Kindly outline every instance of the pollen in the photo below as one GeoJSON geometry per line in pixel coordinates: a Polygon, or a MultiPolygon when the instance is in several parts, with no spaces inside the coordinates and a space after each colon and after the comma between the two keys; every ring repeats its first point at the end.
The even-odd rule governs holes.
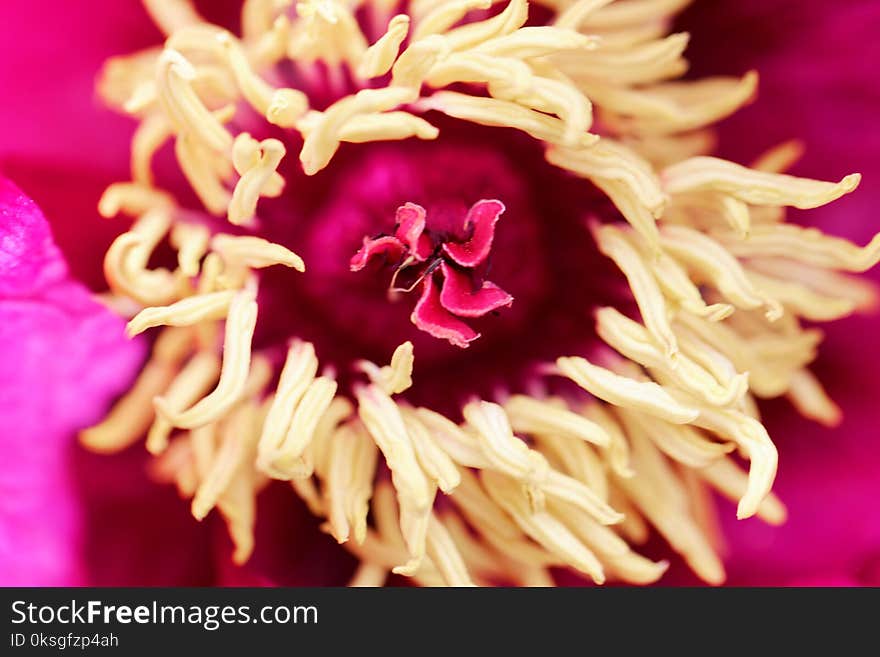
{"type": "MultiPolygon", "coordinates": [[[[82,445],[97,452],[118,452],[144,438],[156,479],[176,485],[197,521],[218,513],[226,524],[239,565],[252,554],[258,492],[273,479],[301,498],[331,536],[360,562],[349,584],[378,587],[394,572],[422,585],[553,585],[553,569],[568,568],[595,582],[649,584],[662,578],[670,561],[649,559],[637,550],[655,532],[707,583],[720,585],[725,577],[709,495],[713,490],[737,503],[736,517],[783,523],[788,511],[772,490],[779,455],[760,417],[760,400],[785,396],[802,415],[826,425],[838,424],[842,413],[810,368],[823,336],[813,325],[877,307],[877,288],[856,276],[880,262],[880,234],[863,246],[786,221],[785,208],[815,209],[857,189],[858,173],[830,183],[786,174],[805,146],[791,141],[768,150],[749,167],[714,157],[712,126],[758,96],[758,74],[685,80],[687,35],[668,32],[686,1],[588,0],[540,3],[550,19],[541,25],[527,0],[367,1],[363,9],[337,0],[243,0],[240,35],[206,21],[189,0],[146,0],[146,8],[166,37],[164,44],[108,61],[97,87],[106,104],[137,122],[131,145],[131,180],[112,184],[99,200],[100,215],[124,225],[103,259],[111,306],[126,316],[128,336],[152,340],[151,353],[130,389],[99,424],[81,433],[82,445]],[[263,231],[267,208],[291,197],[308,199],[349,153],[378,142],[443,141],[452,122],[477,134],[514,134],[538,144],[547,170],[606,196],[615,216],[588,217],[582,228],[619,276],[607,286],[628,290],[618,307],[607,301],[583,316],[583,352],[554,354],[523,391],[513,381],[485,399],[452,388],[445,399],[417,406],[412,395],[425,373],[409,339],[391,353],[322,367],[320,344],[305,341],[294,323],[281,344],[264,345],[257,330],[273,309],[263,306],[260,287],[267,268],[289,268],[293,277],[315,276],[305,244],[272,242],[263,231]],[[168,144],[181,179],[163,190],[152,162],[168,144]],[[466,399],[457,413],[444,414],[449,399],[466,399]]],[[[469,198],[454,230],[440,228],[430,206],[405,201],[380,235],[352,236],[364,245],[351,259],[352,278],[381,260],[393,299],[414,291],[411,320],[418,330],[464,349],[481,336],[468,322],[508,309],[515,298],[487,277],[497,231],[513,223],[506,198],[469,198]]]]}

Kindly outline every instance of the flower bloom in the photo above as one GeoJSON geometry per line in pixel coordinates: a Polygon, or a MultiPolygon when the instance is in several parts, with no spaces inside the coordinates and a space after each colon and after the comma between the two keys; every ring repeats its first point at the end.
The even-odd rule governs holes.
{"type": "Polygon", "coordinates": [[[710,491],[737,500],[737,517],[782,523],[787,511],[773,492],[777,451],[760,417],[757,400],[785,396],[805,417],[833,426],[841,415],[810,368],[822,336],[814,326],[872,307],[875,289],[848,274],[864,272],[880,260],[880,235],[863,247],[785,221],[785,207],[808,209],[828,204],[858,187],[858,173],[830,183],[786,175],[799,149],[784,142],[747,167],[713,156],[710,126],[753,98],[757,75],[684,80],[686,35],[667,32],[683,2],[578,0],[530,7],[526,1],[409,3],[404,14],[381,2],[243,2],[240,35],[203,19],[187,1],[145,3],[166,37],[164,45],[108,61],[98,87],[105,102],[139,121],[131,149],[131,180],[112,185],[101,198],[99,212],[134,220],[108,249],[103,265],[115,309],[129,319],[128,334],[153,333],[152,353],[133,385],[101,422],[81,434],[87,448],[118,451],[145,437],[157,478],[176,484],[199,521],[215,510],[225,519],[239,565],[255,550],[256,496],[270,480],[286,481],[333,537],[360,562],[352,583],[381,584],[393,571],[421,584],[551,584],[551,568],[567,568],[593,580],[651,583],[669,566],[639,550],[653,529],[709,584],[724,581],[710,491]],[[477,380],[483,366],[500,362],[489,389],[477,380]],[[419,300],[408,304],[405,292],[418,288],[419,300]]]}

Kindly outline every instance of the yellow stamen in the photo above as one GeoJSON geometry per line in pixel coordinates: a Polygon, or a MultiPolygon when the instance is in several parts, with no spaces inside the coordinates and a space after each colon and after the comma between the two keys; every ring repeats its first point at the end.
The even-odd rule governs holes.
{"type": "Polygon", "coordinates": [[[520,487],[514,481],[500,474],[485,470],[481,477],[492,499],[508,513],[525,533],[561,559],[578,570],[588,575],[598,584],[604,583],[605,577],[602,566],[595,554],[579,541],[563,524],[547,511],[535,511],[520,487]]]}
{"type": "Polygon", "coordinates": [[[259,441],[258,451],[260,468],[270,473],[274,457],[281,446],[290,427],[296,408],[315,376],[319,365],[313,347],[310,343],[294,340],[289,347],[276,392],[267,414],[259,441]]]}
{"type": "Polygon", "coordinates": [[[331,532],[338,542],[343,543],[349,539],[349,535],[353,530],[355,541],[362,545],[366,537],[369,502],[373,489],[373,481],[377,465],[378,451],[376,445],[356,422],[342,427],[333,435],[329,458],[330,465],[327,477],[328,518],[331,532]]]}
{"type": "Polygon", "coordinates": [[[558,435],[583,440],[604,447],[609,447],[612,438],[601,427],[584,417],[566,409],[555,406],[524,395],[514,395],[503,405],[514,431],[542,435],[558,435]]]}
{"type": "Polygon", "coordinates": [[[373,78],[382,76],[389,72],[399,52],[401,45],[406,37],[409,30],[410,20],[409,16],[405,14],[400,14],[393,17],[389,22],[386,33],[366,50],[358,67],[358,74],[365,78],[373,78]]]}
{"type": "Polygon", "coordinates": [[[613,405],[640,410],[675,424],[686,424],[695,420],[699,414],[699,410],[692,404],[682,403],[673,397],[662,387],[655,383],[636,381],[592,364],[585,359],[576,357],[561,357],[555,362],[561,374],[572,380],[587,391],[613,405]]]}
{"type": "Polygon", "coordinates": [[[214,237],[211,242],[211,249],[219,254],[227,265],[232,267],[263,268],[281,264],[293,268],[300,272],[305,271],[305,265],[302,259],[287,248],[258,237],[220,234],[214,237]]]}
{"type": "Polygon", "coordinates": [[[594,236],[602,253],[613,259],[626,277],[637,303],[645,325],[658,342],[663,346],[664,352],[668,358],[674,358],[678,351],[677,341],[669,322],[669,314],[665,299],[659,285],[639,253],[626,238],[620,229],[608,225],[594,228],[594,236]]]}
{"type": "MultiPolygon", "coordinates": [[[[209,391],[210,387],[215,381],[220,371],[220,361],[213,353],[201,352],[194,356],[181,370],[168,387],[162,396],[170,408],[179,411],[194,403],[209,391]]],[[[147,434],[146,445],[147,450],[153,454],[160,454],[167,446],[169,437],[173,428],[172,424],[165,418],[161,416],[155,419],[147,434]]]]}
{"type": "Polygon", "coordinates": [[[451,494],[460,483],[461,477],[458,469],[453,461],[434,441],[431,434],[418,418],[415,413],[407,409],[402,409],[403,419],[408,433],[412,441],[416,457],[425,473],[445,494],[451,494]]]}
{"type": "MultiPolygon", "coordinates": [[[[272,179],[286,151],[282,143],[275,139],[266,139],[259,143],[259,153],[257,161],[241,173],[241,177],[234,188],[228,211],[228,220],[235,225],[242,225],[251,221],[255,215],[258,201],[261,195],[267,195],[266,188],[272,179]]],[[[250,139],[249,135],[244,133],[237,139],[250,139]]]]}
{"type": "Polygon", "coordinates": [[[661,176],[666,191],[671,194],[708,189],[729,194],[747,203],[757,205],[787,205],[802,209],[814,208],[826,204],[855,189],[861,180],[860,174],[848,175],[838,183],[831,183],[798,178],[786,175],[755,171],[720,159],[709,157],[696,157],[671,166],[664,170],[661,176]]]}
{"type": "Polygon", "coordinates": [[[217,387],[208,395],[186,410],[179,411],[170,407],[166,401],[160,398],[153,400],[157,411],[175,426],[182,428],[194,428],[216,420],[224,415],[241,397],[244,391],[251,358],[251,341],[257,318],[257,305],[252,292],[244,291],[237,294],[231,303],[226,323],[223,364],[217,387]]]}
{"type": "Polygon", "coordinates": [[[235,291],[228,290],[192,296],[168,306],[151,307],[143,310],[130,321],[125,329],[130,338],[150,328],[163,325],[172,326],[192,326],[202,322],[218,320],[225,318],[236,295],[235,291]]]}
{"type": "Polygon", "coordinates": [[[233,138],[212,112],[207,109],[192,87],[192,82],[196,76],[196,71],[192,64],[177,51],[167,48],[159,58],[159,96],[168,116],[178,133],[191,134],[207,147],[217,152],[227,152],[232,146],[233,138]]]}

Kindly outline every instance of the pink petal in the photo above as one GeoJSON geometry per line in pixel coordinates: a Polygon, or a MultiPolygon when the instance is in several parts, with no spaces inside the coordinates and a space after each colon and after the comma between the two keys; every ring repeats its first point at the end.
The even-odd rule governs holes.
{"type": "Polygon", "coordinates": [[[40,210],[9,181],[0,178],[0,585],[67,585],[84,583],[82,515],[69,461],[76,431],[99,420],[110,402],[129,383],[143,356],[143,342],[129,342],[123,334],[124,322],[95,302],[86,288],[72,279],[40,210]]]}
{"type": "Polygon", "coordinates": [[[512,305],[513,297],[492,282],[486,280],[480,289],[474,292],[471,278],[468,274],[461,272],[444,262],[441,266],[445,280],[440,295],[440,301],[443,307],[455,315],[467,317],[480,317],[495,309],[512,305]]]}
{"type": "Polygon", "coordinates": [[[352,258],[350,262],[350,271],[359,271],[364,268],[372,257],[377,256],[385,256],[390,262],[394,262],[398,261],[406,250],[405,245],[395,237],[391,236],[385,236],[374,239],[364,238],[363,246],[352,258]]]}
{"type": "MultiPolygon", "coordinates": [[[[16,183],[19,188],[38,205],[49,222],[54,242],[61,251],[73,277],[95,291],[105,291],[107,286],[103,271],[104,254],[120,232],[120,222],[106,220],[97,213],[97,200],[114,178],[94,170],[90,167],[66,167],[44,162],[32,162],[25,159],[8,159],[0,162],[0,170],[16,183]]],[[[129,174],[122,172],[119,179],[129,174]]]]}
{"type": "Polygon", "coordinates": [[[411,315],[411,321],[420,329],[437,338],[448,340],[451,344],[463,348],[467,348],[470,342],[478,338],[480,334],[474,331],[444,308],[440,299],[440,294],[431,276],[425,277],[423,292],[411,315]]]}
{"type": "Polygon", "coordinates": [[[474,204],[469,211],[465,219],[465,228],[473,230],[471,238],[465,244],[459,244],[448,242],[443,245],[445,252],[457,263],[462,266],[472,268],[484,261],[490,252],[494,236],[495,225],[505,209],[504,204],[497,200],[481,200],[474,204]]]}
{"type": "Polygon", "coordinates": [[[430,239],[424,232],[426,221],[426,210],[421,206],[409,202],[397,209],[396,217],[397,225],[395,236],[408,247],[410,253],[417,261],[422,262],[428,257],[433,249],[430,239]]]}

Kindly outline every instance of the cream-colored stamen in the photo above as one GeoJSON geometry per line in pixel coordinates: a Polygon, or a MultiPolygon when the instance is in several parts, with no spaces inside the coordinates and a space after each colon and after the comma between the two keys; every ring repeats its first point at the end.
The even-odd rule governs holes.
{"type": "Polygon", "coordinates": [[[428,520],[433,502],[435,491],[417,460],[416,454],[400,413],[391,398],[374,384],[357,389],[358,414],[384,456],[391,473],[400,508],[400,527],[411,558],[405,565],[394,569],[395,573],[411,575],[417,571],[425,554],[425,544],[428,520]]]}
{"type": "Polygon", "coordinates": [[[175,141],[175,155],[184,175],[201,202],[210,213],[216,216],[220,216],[226,213],[231,196],[224,184],[225,171],[220,170],[221,165],[218,160],[212,160],[210,152],[202,145],[194,140],[189,134],[179,134],[175,141]]]}
{"type": "Polygon", "coordinates": [[[313,438],[317,424],[329,406],[337,388],[336,380],[323,376],[314,379],[305,390],[292,416],[289,427],[282,442],[270,455],[272,465],[269,474],[278,479],[300,478],[310,476],[314,465],[303,461],[303,454],[313,438]]]}
{"type": "MultiPolygon", "coordinates": [[[[228,213],[228,220],[234,225],[245,225],[254,218],[258,201],[261,196],[267,195],[267,187],[276,174],[276,170],[286,152],[284,145],[276,139],[267,139],[259,142],[259,152],[256,160],[245,170],[240,172],[241,177],[235,186],[229,206],[228,213]]],[[[235,140],[252,139],[245,132],[235,140]]]]}
{"type": "Polygon", "coordinates": [[[604,341],[628,358],[649,368],[660,370],[678,386],[714,405],[723,406],[730,406],[738,402],[748,389],[748,376],[744,374],[718,380],[715,376],[685,354],[678,357],[673,366],[654,343],[647,331],[639,324],[627,318],[612,308],[603,308],[597,311],[597,332],[604,341]]]}
{"type": "Polygon", "coordinates": [[[329,461],[330,463],[326,485],[328,505],[328,518],[332,535],[341,543],[347,541],[352,531],[356,542],[363,545],[367,530],[367,518],[373,482],[377,464],[378,452],[376,445],[357,422],[342,427],[334,433],[330,447],[329,461]]]}
{"type": "Polygon", "coordinates": [[[432,7],[428,13],[420,17],[412,38],[414,42],[429,36],[446,32],[463,18],[468,12],[479,9],[488,9],[492,4],[492,0],[451,0],[432,7]]]}
{"type": "MultiPolygon", "coordinates": [[[[748,486],[748,474],[740,469],[730,458],[723,458],[716,461],[702,468],[695,470],[697,474],[725,496],[735,502],[742,498],[745,494],[748,486]]],[[[757,515],[765,521],[774,525],[782,524],[785,520],[787,513],[785,505],[771,492],[758,506],[757,515]]]]}
{"type": "Polygon", "coordinates": [[[282,265],[293,268],[300,272],[305,271],[305,264],[300,257],[285,247],[255,236],[235,236],[223,234],[217,234],[211,241],[211,249],[220,255],[228,266],[233,268],[242,267],[258,269],[278,265],[282,265]]]}
{"type": "Polygon", "coordinates": [[[245,461],[246,456],[255,443],[256,437],[254,430],[256,419],[254,406],[245,404],[235,412],[221,432],[220,443],[212,464],[196,493],[192,503],[192,512],[195,518],[200,520],[205,517],[216,504],[220,497],[233,480],[236,471],[245,461]]]}
{"type": "Polygon", "coordinates": [[[813,228],[805,228],[795,225],[755,226],[747,240],[737,241],[722,237],[723,244],[733,255],[747,257],[790,257],[801,262],[825,268],[855,272],[863,272],[880,262],[880,232],[864,247],[859,247],[844,239],[828,236],[813,228]]]}
{"type": "Polygon", "coordinates": [[[178,133],[191,134],[207,147],[222,154],[232,148],[233,138],[216,117],[204,104],[191,86],[197,74],[192,64],[177,51],[167,48],[158,60],[159,97],[168,117],[178,133]]]}
{"type": "Polygon", "coordinates": [[[398,55],[400,47],[406,37],[409,30],[410,20],[409,16],[405,14],[400,14],[393,17],[389,22],[386,33],[366,50],[358,67],[358,74],[365,78],[374,78],[384,75],[390,71],[393,64],[398,55]]]}
{"type": "Polygon", "coordinates": [[[779,318],[784,311],[780,303],[754,287],[737,260],[724,247],[700,232],[683,226],[665,226],[661,234],[661,242],[665,250],[697,271],[699,275],[713,284],[730,302],[739,307],[749,309],[765,306],[768,319],[772,321],[779,318]]]}
{"type": "MultiPolygon", "coordinates": [[[[169,407],[179,411],[194,403],[207,393],[219,374],[220,370],[220,362],[217,356],[212,353],[200,352],[195,355],[181,370],[165,391],[162,397],[169,407]]],[[[166,448],[173,426],[166,418],[159,416],[154,421],[147,434],[146,445],[147,450],[153,454],[159,454],[166,448]]]]}
{"type": "Polygon", "coordinates": [[[562,357],[556,360],[556,365],[562,375],[572,380],[584,389],[611,404],[644,411],[674,424],[686,424],[695,420],[699,414],[699,410],[693,405],[676,400],[662,387],[655,383],[638,381],[616,374],[604,368],[594,365],[585,359],[577,357],[562,357]]]}
{"type": "Polygon", "coordinates": [[[524,532],[567,563],[588,575],[598,584],[604,583],[605,577],[602,566],[595,554],[579,541],[567,528],[548,512],[534,510],[528,498],[515,481],[495,472],[485,471],[480,475],[492,499],[507,512],[524,532]]]}
{"type": "Polygon", "coordinates": [[[205,226],[184,222],[176,222],[171,230],[170,239],[170,244],[178,250],[178,263],[180,270],[185,276],[192,277],[196,276],[199,272],[201,260],[207,252],[210,238],[210,230],[205,226]]]}
{"type": "Polygon", "coordinates": [[[111,185],[104,191],[98,204],[98,210],[102,217],[111,218],[121,212],[133,216],[141,216],[151,210],[158,208],[173,207],[174,203],[171,196],[144,183],[133,182],[131,183],[115,183],[111,185]]]}
{"type": "Polygon", "coordinates": [[[154,400],[157,411],[175,426],[182,428],[194,428],[213,421],[223,416],[235,403],[239,401],[244,390],[251,359],[251,342],[257,318],[257,305],[252,292],[244,291],[237,294],[231,303],[227,319],[223,351],[224,355],[222,369],[217,387],[208,395],[186,410],[179,411],[169,406],[161,397],[154,400]]]}
{"type": "Polygon", "coordinates": [[[669,312],[660,287],[638,252],[626,238],[621,230],[613,226],[594,226],[593,232],[601,252],[614,260],[626,277],[637,303],[644,322],[647,328],[662,346],[667,357],[672,359],[677,354],[678,348],[676,339],[669,322],[669,312]]]}
{"type": "Polygon", "coordinates": [[[609,500],[609,489],[606,471],[606,465],[601,457],[590,446],[579,440],[551,434],[538,434],[536,440],[540,449],[547,457],[551,464],[562,472],[583,483],[596,494],[598,498],[605,502],[609,500]]]}
{"type": "Polygon", "coordinates": [[[389,395],[401,393],[411,387],[414,358],[413,346],[411,342],[407,341],[397,347],[392,356],[390,365],[380,367],[368,361],[360,361],[355,365],[367,374],[371,381],[385,391],[389,395]]]}
{"type": "MultiPolygon", "coordinates": [[[[497,127],[513,127],[537,139],[554,144],[563,144],[566,138],[564,122],[559,119],[528,108],[514,102],[492,98],[475,97],[453,91],[440,91],[418,102],[418,108],[425,110],[436,110],[453,117],[483,125],[497,127]]],[[[579,138],[579,146],[586,147],[597,142],[598,136],[584,131],[579,138]]]]}
{"type": "Polygon", "coordinates": [[[258,445],[259,467],[265,471],[271,468],[271,462],[282,443],[290,426],[298,404],[314,378],[318,368],[318,363],[312,343],[294,340],[289,347],[276,392],[268,411],[258,445]]]}
{"type": "Polygon", "coordinates": [[[729,194],[747,203],[757,205],[788,205],[803,209],[813,208],[826,204],[855,189],[861,180],[860,174],[848,175],[838,183],[831,183],[798,178],[792,176],[756,171],[722,160],[710,157],[695,157],[667,168],[661,175],[665,190],[671,194],[708,189],[729,194]]]}
{"type": "Polygon", "coordinates": [[[460,483],[461,477],[458,469],[453,461],[435,442],[431,434],[419,419],[417,414],[411,410],[403,408],[402,414],[406,428],[413,445],[417,459],[425,473],[429,476],[444,493],[451,494],[460,483]]]}
{"type": "Polygon", "coordinates": [[[465,586],[474,586],[463,557],[456,546],[449,533],[441,522],[432,514],[428,524],[426,549],[428,555],[436,565],[447,585],[460,587],[465,586]]]}
{"type": "Polygon", "coordinates": [[[536,509],[542,508],[544,503],[542,487],[546,482],[550,469],[545,457],[538,452],[530,449],[523,441],[514,435],[508,419],[503,409],[496,404],[484,401],[471,403],[465,406],[462,412],[466,421],[472,427],[480,449],[491,465],[500,471],[526,483],[529,499],[536,509]]]}
{"type": "Polygon", "coordinates": [[[514,431],[543,435],[558,435],[583,440],[604,447],[610,446],[611,438],[601,427],[584,417],[566,409],[558,407],[524,395],[514,395],[503,405],[514,431]]]}
{"type": "Polygon", "coordinates": [[[137,335],[150,328],[163,325],[172,326],[192,326],[202,322],[219,320],[225,318],[236,295],[236,291],[229,290],[192,296],[168,306],[162,306],[146,308],[133,318],[126,327],[126,332],[129,337],[137,335]]]}

